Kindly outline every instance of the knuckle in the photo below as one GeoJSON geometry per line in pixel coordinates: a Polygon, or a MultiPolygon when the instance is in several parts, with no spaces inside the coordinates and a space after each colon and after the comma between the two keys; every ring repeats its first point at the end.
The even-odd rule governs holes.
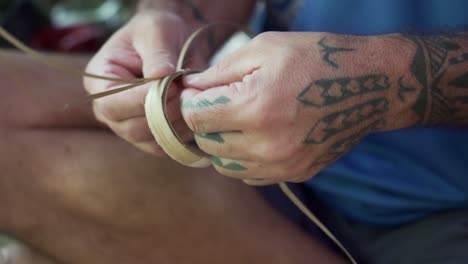
{"type": "Polygon", "coordinates": [[[128,141],[132,143],[136,143],[140,141],[142,139],[141,134],[141,133],[139,130],[132,126],[125,126],[118,132],[120,132],[119,135],[120,136],[124,138],[128,141]]]}
{"type": "Polygon", "coordinates": [[[223,75],[223,73],[228,72],[230,63],[229,63],[227,60],[220,63],[214,65],[213,68],[213,73],[212,71],[213,78],[218,79],[218,77],[223,75]]]}
{"type": "Polygon", "coordinates": [[[107,123],[107,119],[103,114],[101,110],[100,104],[98,102],[94,101],[92,105],[94,115],[97,120],[103,123],[107,123]]]}
{"type": "Polygon", "coordinates": [[[263,43],[274,44],[278,42],[278,34],[280,33],[274,32],[266,32],[259,34],[254,40],[256,44],[262,45],[265,44],[263,43]]]}
{"type": "Polygon", "coordinates": [[[103,122],[111,121],[115,121],[116,117],[115,113],[110,106],[109,100],[106,99],[108,98],[103,98],[94,102],[94,109],[95,115],[100,117],[103,122]]]}
{"type": "Polygon", "coordinates": [[[198,111],[188,111],[187,113],[186,111],[185,118],[186,122],[190,129],[195,133],[202,133],[202,125],[200,121],[199,114],[196,112],[198,111]]]}

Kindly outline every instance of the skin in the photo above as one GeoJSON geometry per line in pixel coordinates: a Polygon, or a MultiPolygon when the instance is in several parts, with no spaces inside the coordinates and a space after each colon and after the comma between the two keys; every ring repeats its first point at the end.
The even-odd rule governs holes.
{"type": "MultiPolygon", "coordinates": [[[[397,34],[368,37],[347,36],[315,32],[267,32],[259,35],[243,48],[201,74],[188,75],[183,86],[172,88],[168,106],[169,118],[181,138],[186,141],[191,140],[194,131],[196,142],[203,151],[212,156],[213,165],[222,175],[242,179],[251,185],[267,185],[283,181],[298,182],[306,181],[348,152],[369,133],[396,130],[417,125],[431,126],[441,124],[466,125],[467,113],[466,65],[467,41],[466,33],[461,32],[456,36],[429,36],[423,37],[397,34]],[[178,102],[182,91],[182,114],[178,102]]],[[[190,1],[186,0],[174,1],[147,0],[140,3],[140,12],[100,50],[88,66],[89,71],[123,77],[160,77],[172,71],[177,52],[188,33],[205,23],[222,20],[241,23],[246,22],[253,7],[253,1],[190,1]]],[[[146,123],[143,107],[147,87],[140,88],[98,101],[94,105],[95,116],[118,135],[146,152],[159,155],[163,152],[155,142],[146,123]]],[[[215,45],[208,45],[210,41],[203,41],[194,47],[197,51],[188,67],[202,67],[215,45]]],[[[107,82],[85,79],[85,86],[91,94],[117,86],[107,82]]],[[[206,37],[221,43],[230,32],[225,31],[206,37]]]]}
{"type": "MultiPolygon", "coordinates": [[[[139,10],[129,22],[113,35],[110,39],[91,60],[87,67],[87,71],[97,74],[127,79],[140,77],[153,78],[163,77],[175,71],[175,67],[181,47],[191,33],[206,23],[219,20],[236,22],[240,24],[247,22],[255,1],[214,1],[201,0],[197,1],[177,0],[148,0],[140,1],[139,10]]],[[[148,84],[129,91],[96,101],[93,106],[94,112],[98,120],[110,127],[115,133],[139,149],[157,156],[164,155],[163,151],[154,140],[146,121],[144,109],[144,101],[148,88],[148,84]]],[[[200,41],[195,41],[193,48],[197,52],[189,55],[185,63],[184,68],[196,69],[200,70],[206,68],[207,59],[216,47],[231,33],[231,29],[217,29],[202,37],[200,41]]],[[[193,139],[193,134],[186,125],[180,112],[179,96],[182,87],[175,85],[170,90],[168,97],[168,115],[173,126],[179,133],[182,140],[187,141],[193,139]]],[[[88,93],[94,94],[118,87],[120,83],[84,78],[84,85],[88,93]]]]}
{"type": "Polygon", "coordinates": [[[415,36],[398,34],[366,37],[347,36],[325,33],[268,32],[258,36],[237,52],[202,73],[185,77],[185,85],[192,88],[183,91],[182,98],[186,105],[195,105],[201,101],[215,102],[217,98],[226,98],[223,102],[216,104],[205,104],[197,108],[183,107],[183,116],[189,126],[196,134],[196,142],[202,150],[213,157],[213,163],[217,171],[226,176],[243,179],[251,185],[264,185],[282,181],[301,182],[306,181],[348,152],[356,144],[369,133],[394,130],[414,126],[454,125],[466,126],[468,119],[468,42],[467,33],[462,32],[444,36],[415,36]]]}
{"type": "MultiPolygon", "coordinates": [[[[16,238],[57,263],[77,264],[162,263],[304,263],[313,259],[321,263],[344,263],[342,259],[277,214],[254,190],[238,181],[222,177],[214,169],[193,169],[184,167],[166,158],[157,158],[139,151],[115,135],[95,119],[91,105],[87,104],[72,108],[65,112],[61,111],[65,104],[85,96],[79,79],[58,73],[33,62],[23,55],[1,51],[0,76],[2,80],[0,103],[0,167],[3,171],[0,175],[0,231],[16,238]]],[[[84,67],[87,58],[54,56],[55,60],[77,68],[84,67]]],[[[25,263],[41,263],[40,257],[25,263]]]]}

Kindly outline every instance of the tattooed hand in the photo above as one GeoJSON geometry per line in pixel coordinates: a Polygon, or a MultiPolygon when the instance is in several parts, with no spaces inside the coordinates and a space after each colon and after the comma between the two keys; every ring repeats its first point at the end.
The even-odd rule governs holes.
{"type": "Polygon", "coordinates": [[[418,82],[409,69],[415,46],[403,38],[394,36],[380,37],[354,37],[320,33],[264,33],[253,40],[239,51],[202,73],[186,77],[185,85],[192,88],[182,92],[182,113],[189,126],[196,134],[197,145],[212,157],[212,163],[219,172],[227,176],[244,179],[248,184],[257,185],[271,184],[281,181],[301,182],[311,177],[346,153],[365,136],[373,131],[395,129],[406,126],[418,119],[416,114],[409,114],[411,105],[416,99],[415,86],[418,82]],[[399,89],[399,85],[405,86],[406,90],[399,89]],[[400,97],[405,97],[405,103],[401,102],[400,97]]]}

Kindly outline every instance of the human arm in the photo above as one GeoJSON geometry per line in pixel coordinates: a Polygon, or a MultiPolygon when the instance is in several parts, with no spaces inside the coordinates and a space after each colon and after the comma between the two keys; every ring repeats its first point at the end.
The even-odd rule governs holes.
{"type": "Polygon", "coordinates": [[[213,163],[218,171],[228,176],[246,179],[249,184],[261,185],[285,180],[297,182],[305,181],[342,156],[370,132],[389,131],[417,125],[466,125],[468,116],[467,62],[468,43],[467,34],[463,32],[440,36],[416,36],[397,34],[361,37],[322,33],[290,33],[268,32],[257,37],[238,52],[203,73],[186,77],[186,86],[196,88],[184,91],[184,117],[191,129],[197,133],[196,140],[201,149],[213,156],[213,163]],[[213,102],[217,100],[218,104],[198,104],[204,101],[213,102]]]}

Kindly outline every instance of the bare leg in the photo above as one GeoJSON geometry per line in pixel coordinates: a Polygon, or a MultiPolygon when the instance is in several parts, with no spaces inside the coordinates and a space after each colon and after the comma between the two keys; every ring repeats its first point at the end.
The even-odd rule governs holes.
{"type": "MultiPolygon", "coordinates": [[[[78,82],[62,77],[50,70],[39,68],[21,56],[4,54],[0,63],[7,63],[8,67],[0,66],[1,90],[4,95],[2,102],[0,137],[0,207],[5,209],[0,218],[0,228],[59,261],[67,264],[148,263],[305,263],[313,260],[319,263],[341,263],[342,259],[303,233],[274,212],[255,191],[237,181],[224,178],[211,169],[197,170],[183,167],[168,159],[158,159],[139,152],[101,127],[94,120],[89,106],[64,113],[53,111],[71,98],[84,95],[78,82]],[[13,75],[22,72],[21,89],[13,75]],[[24,73],[31,73],[29,80],[24,73]]],[[[80,59],[67,58],[67,64],[80,64],[80,59]]]]}

